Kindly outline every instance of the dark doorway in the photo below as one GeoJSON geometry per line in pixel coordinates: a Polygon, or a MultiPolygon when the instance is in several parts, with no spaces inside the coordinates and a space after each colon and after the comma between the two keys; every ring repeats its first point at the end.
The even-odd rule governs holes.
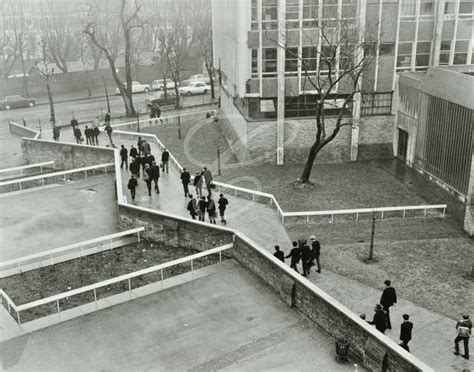
{"type": "Polygon", "coordinates": [[[401,160],[406,161],[407,152],[408,134],[407,132],[401,129],[398,129],[398,142],[397,157],[401,160]]]}

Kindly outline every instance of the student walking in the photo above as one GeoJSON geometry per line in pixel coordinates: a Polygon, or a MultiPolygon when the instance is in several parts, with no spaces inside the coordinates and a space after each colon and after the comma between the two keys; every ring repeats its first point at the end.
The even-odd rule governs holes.
{"type": "Polygon", "coordinates": [[[112,138],[113,129],[110,124],[110,120],[109,122],[106,121],[105,131],[107,134],[109,138],[110,143],[112,147],[114,146],[112,138]]]}
{"type": "Polygon", "coordinates": [[[91,131],[88,126],[85,126],[84,135],[85,133],[86,140],[86,144],[89,145],[93,145],[91,138],[92,138],[92,134],[91,131]]]}
{"type": "Polygon", "coordinates": [[[196,172],[195,176],[194,177],[194,185],[196,193],[197,196],[202,197],[202,189],[203,181],[202,176],[200,172],[196,172]]]}
{"type": "Polygon", "coordinates": [[[205,182],[207,191],[209,196],[211,196],[212,193],[211,188],[213,177],[211,171],[205,167],[204,167],[202,172],[202,176],[204,181],[205,182]]]}
{"type": "Polygon", "coordinates": [[[290,252],[285,258],[290,258],[291,256],[290,267],[291,268],[295,270],[295,271],[299,273],[298,268],[297,270],[297,265],[299,262],[301,258],[301,250],[298,246],[298,243],[295,241],[292,242],[293,247],[290,252]]]}
{"type": "Polygon", "coordinates": [[[99,144],[98,137],[100,133],[100,131],[97,124],[94,124],[92,130],[93,141],[96,146],[100,145],[99,144]]]}
{"type": "Polygon", "coordinates": [[[189,191],[188,187],[191,179],[190,173],[185,169],[187,168],[183,168],[183,171],[182,171],[180,176],[183,187],[184,192],[184,196],[187,197],[189,195],[189,191]]]}
{"type": "Polygon", "coordinates": [[[221,220],[222,225],[226,225],[225,213],[227,206],[229,203],[227,199],[225,198],[223,194],[220,194],[220,196],[218,202],[219,215],[221,220]]]}
{"type": "Polygon", "coordinates": [[[55,141],[59,141],[60,135],[60,127],[56,126],[54,126],[53,131],[53,138],[55,141]]]}
{"type": "Polygon", "coordinates": [[[76,139],[76,143],[78,144],[81,144],[82,142],[82,133],[79,127],[80,126],[75,126],[74,129],[74,135],[76,139]]]}
{"type": "Polygon", "coordinates": [[[409,316],[408,314],[404,314],[402,315],[403,321],[400,327],[400,338],[401,342],[400,346],[407,350],[409,352],[410,350],[408,346],[409,341],[411,340],[412,336],[413,323],[409,321],[409,316]]]}
{"type": "Polygon", "coordinates": [[[456,324],[457,335],[454,341],[455,347],[454,355],[459,355],[459,344],[462,340],[464,348],[464,355],[462,355],[465,359],[469,359],[469,340],[472,330],[472,323],[467,314],[464,314],[461,319],[456,324]]]}
{"type": "Polygon", "coordinates": [[[277,245],[275,245],[275,253],[273,255],[279,260],[283,262],[285,261],[285,259],[284,252],[279,249],[281,248],[277,245]]]}
{"type": "Polygon", "coordinates": [[[130,180],[129,178],[128,186],[127,186],[131,193],[132,202],[134,199],[135,201],[136,189],[136,188],[138,185],[137,179],[136,179],[134,174],[132,174],[130,180]]]}
{"type": "Polygon", "coordinates": [[[385,289],[384,289],[380,300],[380,304],[383,306],[383,310],[385,311],[387,329],[391,329],[390,312],[389,314],[390,307],[397,303],[397,298],[395,289],[391,286],[391,281],[389,280],[385,280],[384,284],[386,285],[385,289]]]}
{"type": "Polygon", "coordinates": [[[309,239],[310,239],[311,244],[311,248],[310,261],[308,271],[309,273],[309,269],[314,265],[314,261],[316,261],[317,267],[317,272],[321,274],[320,253],[321,247],[319,242],[314,235],[311,235],[309,239]]]}
{"type": "Polygon", "coordinates": [[[384,333],[387,328],[385,315],[381,305],[377,304],[374,309],[374,316],[372,321],[368,321],[369,324],[375,325],[376,329],[380,331],[382,333],[384,333]]]}
{"type": "Polygon", "coordinates": [[[205,214],[207,207],[206,197],[202,196],[199,201],[198,204],[198,213],[199,221],[205,222],[205,214]]]}
{"type": "MultiPolygon", "coordinates": [[[[164,148],[162,154],[161,159],[163,172],[165,172],[165,169],[167,174],[169,173],[169,159],[170,155],[166,148],[164,148]]],[[[201,193],[202,195],[202,192],[201,193]]]]}
{"type": "Polygon", "coordinates": [[[151,170],[149,164],[146,164],[145,167],[143,174],[143,179],[145,182],[147,186],[148,191],[148,195],[151,196],[151,191],[152,175],[151,170]]]}
{"type": "Polygon", "coordinates": [[[160,193],[159,187],[158,183],[160,175],[160,171],[159,166],[157,166],[155,161],[152,161],[152,164],[150,168],[151,169],[152,179],[154,182],[155,187],[155,191],[158,193],[160,193]]]}
{"type": "Polygon", "coordinates": [[[128,153],[124,145],[121,145],[120,155],[121,159],[121,162],[120,169],[123,169],[123,165],[125,164],[125,169],[128,169],[128,153]]]}
{"type": "Polygon", "coordinates": [[[188,194],[190,199],[187,206],[187,210],[188,210],[193,220],[197,219],[196,218],[197,213],[198,209],[197,201],[193,196],[192,194],[188,194]]]}
{"type": "Polygon", "coordinates": [[[140,170],[140,165],[138,161],[136,159],[132,158],[129,169],[132,174],[136,177],[139,178],[140,170]]]}
{"type": "Polygon", "coordinates": [[[151,153],[151,147],[149,143],[145,140],[142,140],[141,143],[141,152],[146,155],[145,156],[151,153]]]}
{"type": "Polygon", "coordinates": [[[211,197],[212,196],[208,196],[207,199],[207,208],[209,219],[211,224],[216,224],[216,205],[214,201],[211,197]]]}
{"type": "Polygon", "coordinates": [[[137,149],[136,149],[132,144],[131,147],[129,151],[129,157],[134,159],[135,158],[137,157],[138,153],[137,149]]]}
{"type": "Polygon", "coordinates": [[[111,118],[110,112],[107,112],[105,115],[105,119],[104,117],[106,125],[109,124],[110,126],[111,118]]]}
{"type": "Polygon", "coordinates": [[[137,142],[137,147],[139,154],[140,156],[141,154],[141,146],[143,141],[139,135],[137,142]]]}

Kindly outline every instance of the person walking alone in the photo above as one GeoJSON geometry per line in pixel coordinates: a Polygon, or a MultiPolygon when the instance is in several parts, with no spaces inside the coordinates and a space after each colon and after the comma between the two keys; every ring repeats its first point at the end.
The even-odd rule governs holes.
{"type": "Polygon", "coordinates": [[[123,169],[123,165],[125,164],[125,168],[127,171],[128,167],[128,154],[127,149],[123,146],[125,145],[121,145],[120,155],[121,159],[121,162],[120,169],[123,169]]]}
{"type": "Polygon", "coordinates": [[[132,174],[130,180],[129,178],[128,186],[127,186],[131,193],[132,202],[133,200],[134,202],[136,193],[136,188],[138,185],[137,179],[136,179],[134,174],[132,174]]]}
{"type": "Polygon", "coordinates": [[[455,347],[454,355],[459,355],[459,344],[462,340],[464,348],[464,353],[463,357],[468,360],[469,358],[469,339],[471,335],[472,329],[472,323],[467,314],[464,314],[461,319],[456,324],[457,335],[454,341],[455,347]]]}
{"type": "MultiPolygon", "coordinates": [[[[161,159],[163,172],[165,172],[165,169],[167,174],[169,173],[169,159],[170,155],[166,148],[164,148],[162,154],[161,159]]],[[[202,192],[201,193],[202,195],[202,192]]]]}
{"type": "Polygon", "coordinates": [[[385,312],[387,329],[391,329],[390,312],[389,314],[390,307],[397,303],[397,297],[395,289],[391,286],[391,281],[389,280],[385,280],[384,284],[386,285],[385,289],[384,289],[380,300],[380,304],[382,305],[385,312]]]}
{"type": "Polygon", "coordinates": [[[202,189],[203,181],[202,176],[200,172],[196,172],[195,176],[194,177],[194,185],[196,193],[197,196],[202,197],[202,189]]]}
{"type": "Polygon", "coordinates": [[[107,134],[109,138],[110,143],[112,147],[114,146],[112,138],[113,129],[110,124],[110,120],[109,122],[106,122],[106,124],[105,129],[104,129],[107,134]]]}
{"type": "Polygon", "coordinates": [[[317,267],[317,272],[321,274],[320,254],[321,247],[319,242],[313,234],[311,237],[310,235],[311,248],[310,261],[309,268],[314,265],[314,261],[316,261],[317,267]]]}
{"type": "Polygon", "coordinates": [[[283,262],[285,261],[285,259],[284,252],[279,249],[281,248],[277,245],[275,245],[275,253],[272,255],[275,257],[279,260],[283,262]]]}
{"type": "Polygon", "coordinates": [[[204,167],[202,172],[202,176],[205,183],[208,194],[210,197],[212,194],[212,188],[211,188],[213,177],[211,171],[206,167],[204,167]]]}
{"type": "Polygon", "coordinates": [[[187,168],[183,168],[183,171],[182,171],[180,176],[183,187],[184,192],[184,196],[186,197],[189,195],[189,191],[188,187],[190,182],[191,177],[189,172],[185,169],[187,168]]]}
{"type": "Polygon", "coordinates": [[[299,273],[297,266],[301,258],[301,250],[298,246],[298,243],[295,241],[292,242],[293,247],[290,252],[285,258],[291,258],[290,264],[290,268],[294,269],[295,271],[299,273]]]}
{"type": "Polygon", "coordinates": [[[412,336],[413,323],[409,321],[409,316],[408,314],[404,314],[402,315],[403,321],[400,327],[400,338],[401,342],[400,346],[407,350],[409,352],[410,350],[408,346],[409,341],[411,340],[412,336]]]}
{"type": "Polygon", "coordinates": [[[218,202],[219,215],[221,220],[222,225],[226,225],[225,213],[227,206],[229,203],[227,199],[225,198],[223,194],[220,194],[220,196],[218,202]]]}
{"type": "Polygon", "coordinates": [[[148,195],[151,196],[151,191],[152,175],[151,171],[150,166],[149,164],[146,164],[145,167],[143,174],[143,179],[145,182],[147,186],[148,191],[148,195]]]}
{"type": "Polygon", "coordinates": [[[60,135],[60,127],[56,126],[54,126],[53,131],[53,138],[55,141],[59,141],[60,135]]]}
{"type": "Polygon", "coordinates": [[[159,166],[157,166],[155,161],[152,161],[151,169],[152,179],[154,182],[155,187],[155,191],[158,193],[160,193],[159,187],[158,183],[160,175],[160,170],[159,166]]]}

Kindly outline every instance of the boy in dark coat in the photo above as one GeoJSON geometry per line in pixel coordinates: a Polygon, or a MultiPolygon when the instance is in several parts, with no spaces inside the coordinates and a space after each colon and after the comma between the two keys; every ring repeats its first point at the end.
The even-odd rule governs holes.
{"type": "Polygon", "coordinates": [[[163,168],[163,172],[169,173],[169,152],[164,147],[161,158],[163,168]]]}
{"type": "Polygon", "coordinates": [[[391,329],[391,324],[389,310],[392,305],[393,307],[393,304],[397,303],[397,298],[395,289],[391,286],[391,280],[387,280],[383,283],[387,286],[386,287],[383,292],[380,301],[380,303],[383,307],[384,312],[385,310],[386,320],[386,324],[388,329],[391,329]]]}
{"type": "Polygon", "coordinates": [[[229,204],[228,200],[225,198],[223,194],[220,194],[220,199],[219,197],[218,204],[219,213],[221,220],[221,224],[222,222],[225,226],[226,225],[225,214],[226,209],[228,204],[229,204]]]}
{"type": "Polygon", "coordinates": [[[160,193],[158,182],[160,175],[160,171],[159,166],[157,166],[155,161],[152,161],[152,164],[150,168],[151,169],[152,179],[154,181],[155,187],[155,191],[158,193],[160,193]]]}
{"type": "Polygon", "coordinates": [[[92,141],[91,139],[92,135],[91,131],[88,126],[85,126],[85,130],[84,133],[86,137],[86,144],[89,145],[93,145],[92,141]]]}
{"type": "Polygon", "coordinates": [[[306,245],[306,241],[302,240],[299,241],[299,246],[301,250],[301,255],[303,271],[303,276],[307,276],[309,274],[310,264],[310,254],[311,256],[310,248],[306,245]]]}
{"type": "Polygon", "coordinates": [[[74,127],[74,135],[76,139],[77,144],[81,144],[82,143],[81,136],[82,138],[82,133],[78,125],[74,127]]]}
{"type": "Polygon", "coordinates": [[[197,211],[198,208],[196,199],[194,198],[192,194],[189,194],[190,201],[188,202],[187,209],[189,211],[192,218],[192,219],[196,219],[197,211]]]}
{"type": "Polygon", "coordinates": [[[207,204],[207,208],[209,219],[211,224],[216,224],[216,219],[215,221],[216,213],[216,206],[214,200],[210,197],[212,196],[208,196],[207,199],[208,199],[207,204]]]}
{"type": "Polygon", "coordinates": [[[137,149],[132,145],[131,146],[131,147],[129,151],[129,154],[130,158],[135,158],[137,157],[138,153],[137,149]]]}
{"type": "Polygon", "coordinates": [[[120,168],[123,169],[123,166],[125,162],[125,169],[128,169],[128,153],[124,145],[121,145],[120,155],[121,159],[121,163],[120,168]]]}
{"type": "Polygon", "coordinates": [[[409,321],[409,315],[407,314],[403,314],[402,319],[403,317],[403,322],[401,323],[400,332],[400,340],[403,342],[399,345],[408,351],[410,351],[408,345],[409,341],[411,340],[412,336],[413,323],[409,321]]]}
{"type": "Polygon", "coordinates": [[[208,203],[206,202],[206,198],[203,196],[202,196],[198,203],[198,211],[199,221],[205,221],[205,212],[207,208],[208,203]]]}
{"type": "Polygon", "coordinates": [[[184,191],[185,197],[187,197],[189,193],[188,185],[189,185],[191,178],[190,173],[185,169],[187,168],[183,168],[183,170],[180,176],[184,191]]]}
{"type": "MultiPolygon", "coordinates": [[[[321,274],[320,254],[321,247],[319,242],[313,234],[311,237],[310,235],[311,248],[311,252],[310,263],[309,267],[313,266],[314,265],[314,261],[316,261],[317,267],[317,272],[321,274]]],[[[309,270],[308,268],[308,272],[309,274],[309,270]]]]}
{"type": "Polygon", "coordinates": [[[375,313],[372,321],[368,321],[369,324],[375,325],[376,329],[380,331],[382,333],[384,333],[387,328],[385,315],[381,305],[377,304],[374,309],[375,313]]]}
{"type": "Polygon", "coordinates": [[[275,253],[273,255],[279,260],[283,262],[284,262],[285,259],[284,252],[280,250],[280,248],[277,244],[275,247],[275,253]]]}
{"type": "Polygon", "coordinates": [[[129,168],[130,172],[138,178],[139,178],[140,170],[140,166],[139,162],[135,159],[133,159],[131,163],[129,168]]]}
{"type": "Polygon", "coordinates": [[[135,200],[136,190],[136,188],[138,185],[137,179],[135,178],[134,174],[132,174],[127,186],[131,193],[132,201],[135,200]]]}
{"type": "Polygon", "coordinates": [[[292,242],[293,247],[288,256],[284,257],[286,258],[290,258],[291,256],[290,268],[294,269],[295,271],[299,273],[298,269],[297,268],[297,264],[299,263],[301,256],[301,250],[298,246],[298,243],[295,241],[292,242]]]}

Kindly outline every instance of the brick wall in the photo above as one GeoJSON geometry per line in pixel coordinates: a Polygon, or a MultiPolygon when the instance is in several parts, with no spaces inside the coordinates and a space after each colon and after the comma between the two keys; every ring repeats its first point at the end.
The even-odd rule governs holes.
{"type": "Polygon", "coordinates": [[[390,158],[394,157],[392,144],[393,138],[393,130],[395,123],[395,117],[391,115],[389,116],[383,116],[363,117],[360,124],[359,135],[358,160],[368,160],[390,158]]]}
{"type": "Polygon", "coordinates": [[[312,284],[296,274],[285,265],[273,258],[270,254],[242,235],[229,229],[190,221],[185,219],[135,206],[119,205],[119,221],[121,229],[129,229],[140,226],[145,226],[143,236],[149,239],[166,243],[172,246],[180,246],[200,250],[205,250],[231,242],[235,234],[234,248],[229,252],[241,265],[249,270],[270,286],[285,303],[295,308],[310,319],[320,328],[334,338],[345,336],[351,340],[350,354],[370,371],[381,371],[383,359],[387,357],[388,371],[418,371],[422,370],[431,371],[428,367],[363,321],[312,284]]]}
{"type": "Polygon", "coordinates": [[[55,161],[56,169],[61,170],[71,169],[114,162],[114,150],[108,148],[80,145],[43,140],[28,139],[23,138],[21,144],[24,159],[26,163],[35,163],[49,161],[55,161]]]}

